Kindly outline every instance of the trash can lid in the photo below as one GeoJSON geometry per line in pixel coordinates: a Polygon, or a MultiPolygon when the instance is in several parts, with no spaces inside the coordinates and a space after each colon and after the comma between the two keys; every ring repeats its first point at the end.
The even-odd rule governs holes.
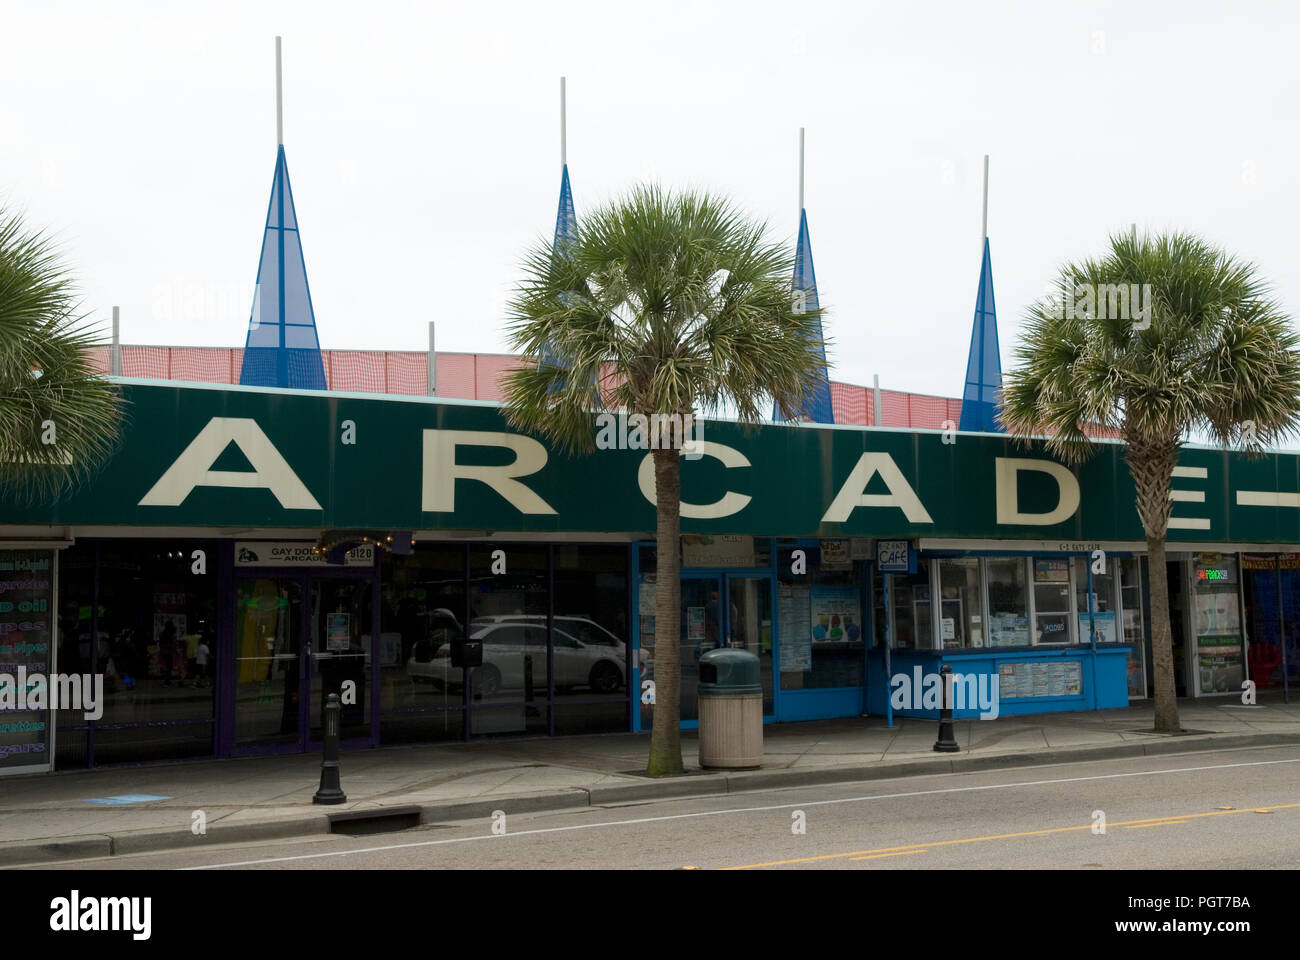
{"type": "Polygon", "coordinates": [[[702,655],[699,661],[699,695],[704,696],[723,696],[762,693],[761,676],[758,656],[748,650],[725,647],[711,650],[702,655]]]}

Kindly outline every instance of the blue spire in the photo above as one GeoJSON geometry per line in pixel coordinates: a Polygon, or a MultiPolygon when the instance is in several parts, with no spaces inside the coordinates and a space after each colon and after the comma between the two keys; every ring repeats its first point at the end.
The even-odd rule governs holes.
{"type": "MultiPolygon", "coordinates": [[[[824,344],[819,342],[813,351],[820,361],[819,378],[805,391],[799,410],[791,417],[784,417],[774,403],[773,421],[787,419],[805,419],[812,422],[830,424],[834,422],[824,344]]],[[[796,292],[802,292],[807,311],[819,311],[819,305],[814,266],[807,220],[806,210],[801,210],[800,226],[797,243],[793,287],[796,292]]],[[[817,340],[821,341],[823,337],[821,319],[817,319],[817,340]]]]}
{"type": "Polygon", "coordinates": [[[567,163],[562,167],[562,177],[558,210],[554,237],[553,250],[556,255],[560,255],[568,251],[576,239],[576,221],[571,187],[567,163]]]}
{"type": "Polygon", "coordinates": [[[257,284],[239,382],[245,385],[325,390],[326,383],[298,229],[284,149],[282,144],[278,149],[275,172],[258,271],[257,284]]]}
{"type": "Polygon", "coordinates": [[[1002,382],[989,242],[985,237],[983,256],[963,397],[959,427],[960,431],[1004,432],[995,421],[996,405],[1002,382]]]}
{"type": "MultiPolygon", "coordinates": [[[[553,260],[566,255],[577,240],[577,225],[572,192],[567,163],[562,165],[562,175],[560,193],[553,244],[553,260]]],[[[545,366],[559,366],[563,364],[549,346],[542,351],[541,364],[545,366]]],[[[598,409],[603,402],[597,383],[592,382],[593,403],[598,409]]]]}

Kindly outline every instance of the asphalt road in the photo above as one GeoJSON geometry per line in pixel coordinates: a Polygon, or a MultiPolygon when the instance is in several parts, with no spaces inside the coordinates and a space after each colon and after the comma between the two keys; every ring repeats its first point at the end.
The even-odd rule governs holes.
{"type": "Polygon", "coordinates": [[[1300,864],[1300,747],[1279,747],[1197,753],[1173,757],[1131,759],[787,789],[530,814],[508,812],[498,834],[489,818],[361,837],[329,836],[213,847],[197,837],[192,848],[161,853],[50,864],[44,869],[439,869],[728,868],[877,870],[1036,868],[1059,869],[1296,869],[1300,864]]]}

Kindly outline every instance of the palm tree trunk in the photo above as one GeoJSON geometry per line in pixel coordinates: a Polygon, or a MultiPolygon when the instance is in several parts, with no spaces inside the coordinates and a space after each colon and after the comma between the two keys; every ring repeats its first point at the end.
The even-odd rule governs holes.
{"type": "Polygon", "coordinates": [[[1166,535],[1170,513],[1170,480],[1180,452],[1178,438],[1127,437],[1125,456],[1136,487],[1136,505],[1143,525],[1147,543],[1150,589],[1153,676],[1154,684],[1154,732],[1175,733],[1181,729],[1178,714],[1171,634],[1166,557],[1166,535]]]}
{"type": "Polygon", "coordinates": [[[680,685],[681,677],[680,646],[680,504],[681,470],[680,452],[676,449],[657,449],[653,451],[655,471],[657,520],[657,542],[654,669],[655,699],[647,774],[651,776],[677,775],[684,772],[680,739],[680,685]]]}
{"type": "Polygon", "coordinates": [[[1175,665],[1173,661],[1165,539],[1149,537],[1147,541],[1152,625],[1152,645],[1155,719],[1154,728],[1156,732],[1175,733],[1181,729],[1176,700],[1175,665]]]}

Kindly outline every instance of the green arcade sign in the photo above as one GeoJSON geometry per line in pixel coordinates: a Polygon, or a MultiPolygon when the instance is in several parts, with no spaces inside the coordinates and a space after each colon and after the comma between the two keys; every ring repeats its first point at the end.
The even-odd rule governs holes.
{"type": "MultiPolygon", "coordinates": [[[[655,529],[652,455],[645,449],[600,449],[574,457],[508,425],[501,407],[487,404],[234,388],[125,383],[128,418],[121,447],[109,464],[76,493],[53,505],[29,506],[0,499],[0,524],[353,528],[649,533],[655,529]]],[[[770,424],[746,428],[730,422],[701,421],[702,456],[683,459],[682,529],[687,532],[787,536],[1130,541],[1144,538],[1121,445],[1099,442],[1091,459],[1075,469],[1065,467],[1041,449],[996,436],[770,424]]],[[[1300,456],[1280,453],[1253,458],[1225,450],[1188,448],[1174,474],[1171,541],[1300,543],[1300,456]]]]}

